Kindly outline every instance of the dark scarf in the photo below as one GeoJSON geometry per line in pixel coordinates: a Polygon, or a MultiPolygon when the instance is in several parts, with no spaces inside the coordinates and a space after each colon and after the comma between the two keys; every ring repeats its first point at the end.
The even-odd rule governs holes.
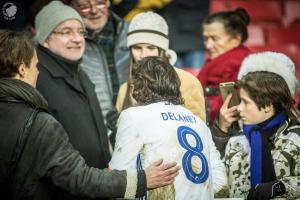
{"type": "Polygon", "coordinates": [[[248,140],[251,147],[250,170],[251,183],[251,187],[255,187],[258,184],[275,180],[276,178],[271,152],[268,140],[269,136],[274,134],[279,126],[288,118],[284,113],[279,113],[270,119],[260,124],[256,125],[244,125],[243,130],[248,140]]]}
{"type": "Polygon", "coordinates": [[[69,74],[69,75],[74,76],[81,70],[79,65],[82,61],[82,58],[78,59],[80,60],[75,60],[75,61],[67,59],[61,56],[57,55],[51,51],[47,48],[40,45],[37,46],[38,54],[39,56],[43,56],[42,57],[43,62],[45,59],[48,63],[50,58],[52,60],[53,60],[69,74]]]}
{"type": "Polygon", "coordinates": [[[82,60],[83,59],[75,60],[75,61],[67,59],[61,56],[55,54],[48,49],[40,45],[37,46],[37,50],[38,56],[40,61],[38,65],[43,65],[47,68],[52,68],[52,70],[50,71],[57,71],[54,66],[52,67],[52,65],[54,65],[59,68],[66,72],[67,76],[71,76],[68,78],[72,79],[72,82],[75,87],[80,91],[85,94],[80,78],[80,74],[79,71],[81,70],[80,66],[79,66],[82,60]]]}
{"type": "Polygon", "coordinates": [[[47,102],[43,96],[34,88],[30,85],[20,80],[9,78],[0,78],[0,101],[20,102],[24,102],[29,104],[31,107],[36,108],[42,108],[46,110],[47,110],[47,102]]]}

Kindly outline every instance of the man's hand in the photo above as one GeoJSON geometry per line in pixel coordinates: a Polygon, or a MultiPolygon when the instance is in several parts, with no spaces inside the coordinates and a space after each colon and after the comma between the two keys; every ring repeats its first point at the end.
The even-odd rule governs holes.
{"type": "Polygon", "coordinates": [[[228,130],[232,124],[234,122],[238,120],[239,119],[238,115],[237,106],[234,106],[230,108],[228,108],[230,100],[231,100],[232,94],[230,93],[226,98],[221,108],[220,107],[219,118],[219,126],[222,131],[226,133],[228,132],[228,130]]]}
{"type": "Polygon", "coordinates": [[[145,169],[146,178],[147,182],[147,188],[149,189],[153,189],[164,186],[168,185],[174,182],[175,177],[179,174],[180,166],[178,166],[176,162],[174,162],[163,164],[163,159],[160,159],[160,160],[153,162],[150,166],[145,169]]]}

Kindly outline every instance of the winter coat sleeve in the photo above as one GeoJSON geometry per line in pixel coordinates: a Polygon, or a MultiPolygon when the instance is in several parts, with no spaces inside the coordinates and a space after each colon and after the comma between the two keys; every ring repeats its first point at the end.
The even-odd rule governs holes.
{"type": "Polygon", "coordinates": [[[280,161],[283,165],[276,165],[275,168],[276,170],[281,169],[280,171],[279,180],[282,181],[285,186],[286,190],[286,192],[284,196],[288,199],[298,199],[300,196],[300,134],[298,128],[296,133],[291,132],[285,136],[284,137],[280,146],[280,152],[282,152],[282,155],[275,160],[279,163],[280,161]],[[289,166],[289,169],[286,167],[289,166]]]}
{"type": "Polygon", "coordinates": [[[215,121],[211,127],[212,138],[218,151],[220,152],[221,156],[221,158],[223,158],[225,154],[225,149],[227,144],[230,137],[229,133],[225,133],[221,130],[216,121],[215,121]]]}
{"type": "Polygon", "coordinates": [[[137,191],[137,185],[138,181],[144,182],[144,187],[146,187],[145,175],[137,175],[137,171],[122,171],[92,168],[87,166],[78,151],[75,150],[70,143],[67,135],[61,124],[58,122],[51,116],[47,114],[40,114],[36,121],[37,125],[33,126],[33,131],[39,133],[36,137],[36,144],[31,145],[40,145],[37,152],[39,159],[39,172],[41,177],[49,177],[55,185],[75,195],[83,195],[91,198],[100,197],[119,197],[132,198],[136,196],[142,196],[146,188],[138,188],[142,191],[137,191]]]}

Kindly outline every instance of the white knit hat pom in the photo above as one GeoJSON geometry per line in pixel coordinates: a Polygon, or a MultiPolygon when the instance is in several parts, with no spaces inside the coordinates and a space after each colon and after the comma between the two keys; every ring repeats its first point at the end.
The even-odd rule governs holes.
{"type": "Polygon", "coordinates": [[[176,52],[170,49],[166,50],[166,56],[169,57],[169,61],[171,65],[174,65],[175,64],[177,59],[177,55],[176,52]]]}

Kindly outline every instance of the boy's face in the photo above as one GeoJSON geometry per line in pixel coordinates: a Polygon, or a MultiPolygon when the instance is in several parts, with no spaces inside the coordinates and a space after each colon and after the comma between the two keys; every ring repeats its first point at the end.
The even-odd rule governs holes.
{"type": "Polygon", "coordinates": [[[270,118],[274,115],[274,109],[272,105],[267,106],[264,108],[262,108],[259,110],[256,104],[249,96],[247,92],[242,87],[240,90],[241,103],[238,105],[237,109],[239,112],[241,119],[242,120],[244,124],[258,124],[265,121],[270,118]]]}

